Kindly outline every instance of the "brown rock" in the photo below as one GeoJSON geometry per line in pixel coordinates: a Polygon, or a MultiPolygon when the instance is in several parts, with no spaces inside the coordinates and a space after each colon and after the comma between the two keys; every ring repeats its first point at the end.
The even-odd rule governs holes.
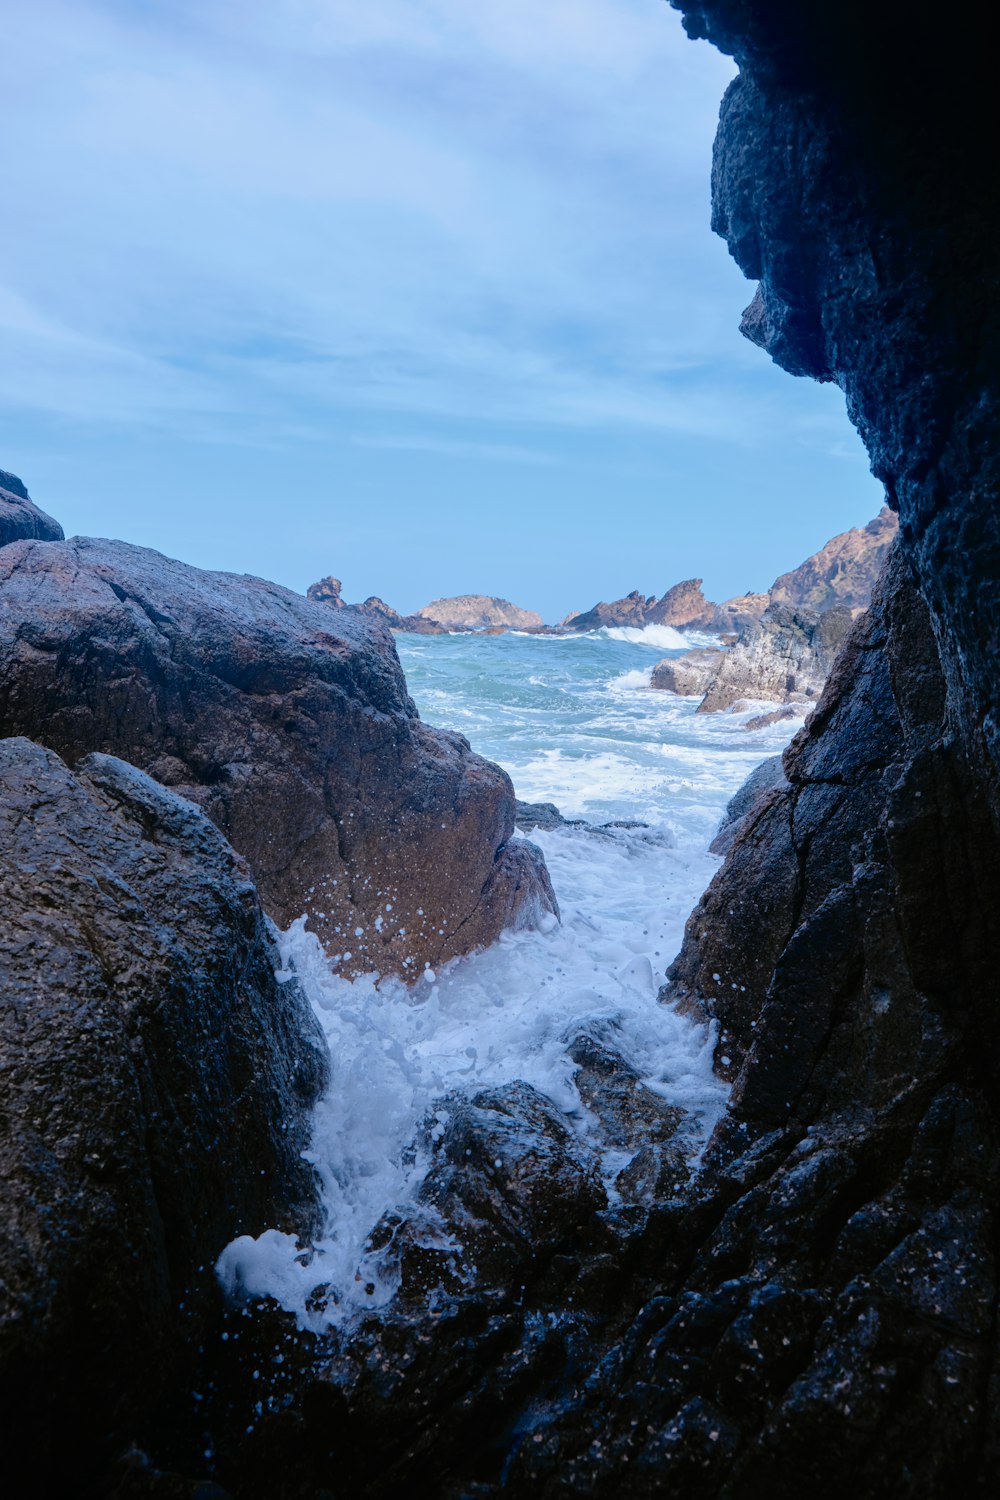
{"type": "Polygon", "coordinates": [[[515,796],[503,771],[472,754],[463,737],[431,730],[417,717],[385,625],[345,608],[334,610],[257,579],[202,571],[125,544],[79,539],[69,543],[18,543],[0,552],[0,725],[6,733],[33,733],[72,762],[93,749],[119,753],[201,806],[251,864],[266,910],[283,926],[302,915],[347,969],[418,975],[422,968],[491,943],[503,928],[556,906],[540,854],[524,841],[512,841],[515,796]]]}
{"type": "Polygon", "coordinates": [[[418,611],[417,615],[452,630],[482,630],[501,625],[513,629],[534,629],[544,625],[541,616],[535,612],[523,609],[502,598],[491,596],[464,595],[435,600],[418,611]]]}
{"type": "Polygon", "coordinates": [[[875,583],[884,564],[888,550],[898,531],[898,517],[884,506],[878,516],[863,528],[854,528],[835,537],[796,569],[779,577],[772,586],[770,596],[772,602],[822,612],[836,606],[843,606],[856,613],[868,607],[875,583]]]}
{"type": "Polygon", "coordinates": [[[0,1074],[0,1380],[7,1480],[15,1493],[81,1495],[96,1463],[151,1424],[168,1383],[190,1375],[218,1304],[212,1264],[232,1236],[273,1226],[306,1233],[317,1216],[311,1172],[300,1157],[308,1139],[308,1110],[327,1077],[327,1049],[296,983],[275,980],[276,952],[242,861],[197,809],[122,761],[99,755],[83,758],[73,774],[56,755],[23,738],[0,741],[0,1074]]]}
{"type": "Polygon", "coordinates": [[[346,607],[341,595],[342,587],[341,579],[329,576],[311,585],[307,591],[307,597],[312,601],[326,604],[336,608],[346,607]]]}

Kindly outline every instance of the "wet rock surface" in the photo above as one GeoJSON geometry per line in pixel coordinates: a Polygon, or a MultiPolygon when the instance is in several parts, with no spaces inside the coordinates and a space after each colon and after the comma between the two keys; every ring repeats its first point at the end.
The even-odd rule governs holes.
{"type": "Polygon", "coordinates": [[[328,1074],[325,1044],[297,986],[274,978],[275,950],[246,868],[199,810],[123,762],[99,754],[84,758],[72,773],[56,755],[20,737],[0,741],[0,994],[0,1201],[0,1386],[7,1480],[23,1493],[78,1494],[116,1446],[149,1434],[221,1310],[211,1264],[230,1237],[278,1223],[303,1233],[317,1215],[312,1175],[299,1155],[308,1140],[309,1111],[328,1074]]]}
{"type": "Polygon", "coordinates": [[[0,547],[21,539],[62,540],[64,534],[60,524],[34,504],[24,484],[16,475],[0,469],[0,547]]]}
{"type": "MultiPolygon", "coordinates": [[[[422,1482],[440,1495],[821,1497],[992,1494],[1000,1445],[997,1410],[997,1155],[998,791],[1000,602],[996,199],[983,189],[992,179],[992,48],[972,13],[953,23],[901,3],[820,5],[694,0],[682,6],[690,30],[737,55],[742,71],[724,103],[714,174],[715,221],[747,274],[762,283],[743,325],[787,369],[840,383],[899,520],[899,548],[870,611],[855,624],[813,716],[784,758],[787,777],[752,808],[691,925],[673,982],[724,1027],[733,1102],[692,1188],[647,1210],[631,1236],[607,1242],[613,1307],[572,1270],[575,1301],[546,1324],[550,1353],[541,1357],[537,1323],[511,1298],[501,1329],[469,1301],[474,1356],[453,1327],[449,1356],[420,1369],[384,1463],[359,1471],[371,1494],[422,1482]]],[[[390,1407],[360,1404],[371,1432],[390,1407]]]]}
{"type": "Polygon", "coordinates": [[[730,800],[710,847],[710,852],[721,855],[727,853],[738,833],[757,804],[771,791],[787,785],[782,756],[776,755],[762,762],[751,774],[730,800]]]}
{"type": "Polygon", "coordinates": [[[386,626],[256,579],[202,571],[123,543],[79,539],[65,543],[14,543],[0,553],[0,729],[35,736],[72,762],[92,750],[119,754],[198,804],[249,862],[267,912],[283,927],[302,915],[346,968],[418,975],[424,967],[490,943],[505,927],[556,907],[542,858],[532,845],[514,840],[514,795],[506,773],[472,753],[463,736],[433,730],[418,720],[386,626]]]}
{"type": "Polygon", "coordinates": [[[742,73],[724,103],[714,174],[715,221],[744,270],[762,286],[745,314],[745,331],[790,371],[840,383],[900,522],[899,545],[870,610],[854,624],[814,714],[784,758],[786,779],[752,807],[690,927],[674,976],[675,994],[709,1009],[725,1035],[718,1065],[735,1076],[732,1103],[693,1184],[648,1206],[606,1210],[560,1167],[556,1137],[526,1099],[472,1103],[454,1137],[460,1160],[441,1155],[441,1202],[458,1214],[467,1196],[482,1206],[476,1221],[496,1228],[503,1192],[484,1169],[468,1181],[462,1153],[504,1141],[495,1160],[518,1160],[503,1123],[519,1111],[541,1181],[564,1183],[565,1242],[542,1220],[540,1255],[483,1290],[364,1325],[346,1345],[305,1351],[280,1406],[259,1423],[238,1425],[216,1477],[234,1497],[440,1495],[741,1497],[992,1495],[1000,1449],[996,1312],[1000,1157],[997,1144],[1000,742],[1000,490],[996,199],[993,194],[992,53],[985,19],[953,19],[891,0],[879,5],[687,0],[687,26],[738,56],[742,73]]]}

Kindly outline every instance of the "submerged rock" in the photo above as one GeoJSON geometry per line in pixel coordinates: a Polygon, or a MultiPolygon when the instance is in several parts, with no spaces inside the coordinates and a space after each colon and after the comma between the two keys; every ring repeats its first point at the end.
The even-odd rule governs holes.
{"type": "Polygon", "coordinates": [[[118,759],[91,754],[71,772],[55,754],[19,737],[0,741],[0,1072],[0,1368],[5,1472],[18,1493],[78,1494],[114,1446],[158,1427],[158,1408],[189,1369],[218,1305],[212,1263],[231,1236],[277,1223],[294,1232],[308,1232],[317,1214],[312,1174],[300,1155],[308,1140],[308,1112],[327,1076],[327,1048],[296,983],[275,978],[276,951],[245,868],[214,826],[192,805],[118,759]]]}
{"type": "Polygon", "coordinates": [[[78,539],[67,543],[17,543],[0,551],[0,725],[4,732],[32,734],[72,762],[93,749],[122,755],[199,805],[249,861],[266,910],[283,927],[302,916],[344,968],[418,976],[423,968],[491,943],[504,928],[556,909],[544,863],[534,846],[514,839],[514,794],[506,773],[472,753],[463,736],[431,730],[418,719],[385,625],[253,578],[205,572],[123,543],[78,539]]]}
{"type": "Polygon", "coordinates": [[[15,475],[7,471],[0,470],[0,547],[21,539],[33,539],[51,541],[63,540],[63,530],[59,523],[35,505],[22,481],[15,475]]]}

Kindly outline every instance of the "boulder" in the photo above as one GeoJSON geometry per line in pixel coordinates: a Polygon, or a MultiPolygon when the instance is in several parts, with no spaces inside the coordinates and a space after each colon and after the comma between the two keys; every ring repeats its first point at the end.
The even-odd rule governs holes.
{"type": "Polygon", "coordinates": [[[273,1223],[303,1234],[318,1217],[312,1174],[300,1155],[308,1140],[309,1109],[328,1077],[326,1045],[295,981],[275,979],[276,950],[245,866],[202,812],[136,769],[106,755],[89,755],[72,771],[53,753],[20,737],[0,741],[0,1073],[0,1403],[3,1409],[4,1469],[14,1493],[81,1494],[108,1453],[156,1426],[157,1407],[197,1362],[197,1349],[218,1309],[212,1266],[221,1248],[237,1233],[257,1233],[273,1223]]]}
{"type": "Polygon", "coordinates": [[[771,604],[758,621],[747,627],[737,644],[727,651],[697,712],[711,712],[727,708],[741,698],[783,702],[818,699],[837,654],[852,624],[851,611],[839,606],[821,615],[771,604]]]}
{"type": "Polygon", "coordinates": [[[15,475],[7,471],[0,470],[0,547],[21,539],[32,539],[50,541],[63,540],[64,533],[60,524],[33,503],[23,482],[15,475]]]}
{"type": "Polygon", "coordinates": [[[662,660],[653,669],[650,686],[655,689],[669,691],[681,696],[695,696],[704,697],[717,676],[725,655],[724,651],[706,648],[697,648],[680,655],[662,660]]]}
{"type": "Polygon", "coordinates": [[[481,630],[495,626],[504,626],[514,629],[528,629],[540,627],[543,623],[541,616],[535,612],[523,609],[504,599],[493,596],[465,595],[438,599],[417,611],[417,615],[453,630],[481,630]]]}
{"type": "Polygon", "coordinates": [[[79,539],[64,543],[17,543],[0,551],[0,729],[35,736],[73,763],[92,750],[119,754],[198,804],[249,861],[266,911],[283,927],[302,915],[345,968],[417,977],[423,968],[491,943],[504,928],[556,907],[543,861],[532,845],[514,840],[514,795],[506,773],[471,753],[467,740],[423,725],[411,700],[386,626],[349,609],[334,609],[258,579],[199,570],[123,543],[79,539]]]}

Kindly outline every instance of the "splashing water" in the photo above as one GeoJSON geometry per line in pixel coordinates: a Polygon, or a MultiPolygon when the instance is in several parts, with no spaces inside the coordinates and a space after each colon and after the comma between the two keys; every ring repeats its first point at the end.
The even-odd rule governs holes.
{"type": "Polygon", "coordinates": [[[577,1092],[567,1046],[582,1029],[613,1037],[614,1046],[650,1087],[688,1111],[686,1130],[692,1152],[700,1148],[725,1105],[726,1091],[712,1071],[710,1030],[676,1014],[656,999],[666,968],[679,948],[686,917],[719,864],[706,850],[726,801],[760,759],[785,745],[788,722],[749,735],[741,726],[752,713],[695,716],[696,701],[648,689],[649,675],[665,644],[647,632],[601,631],[578,637],[398,637],[398,647],[411,692],[429,721],[465,733],[476,749],[505,765],[522,799],[554,801],[566,815],[598,823],[627,818],[649,826],[600,830],[565,828],[530,835],[543,849],[562,910],[562,924],[548,917],[541,930],[508,932],[490,949],[452,963],[408,990],[395,980],[338,978],[301,921],[281,937],[282,960],[303,984],[329,1042],[334,1081],[316,1110],[310,1156],[322,1182],[325,1222],[322,1238],[304,1252],[292,1237],[275,1231],[234,1241],[220,1257],[219,1274],[228,1289],[273,1298],[304,1326],[316,1329],[390,1302],[395,1285],[365,1263],[365,1238],[384,1212],[413,1200],[428,1165],[412,1148],[416,1130],[449,1091],[524,1080],[547,1095],[583,1135],[594,1125],[577,1092]]]}

